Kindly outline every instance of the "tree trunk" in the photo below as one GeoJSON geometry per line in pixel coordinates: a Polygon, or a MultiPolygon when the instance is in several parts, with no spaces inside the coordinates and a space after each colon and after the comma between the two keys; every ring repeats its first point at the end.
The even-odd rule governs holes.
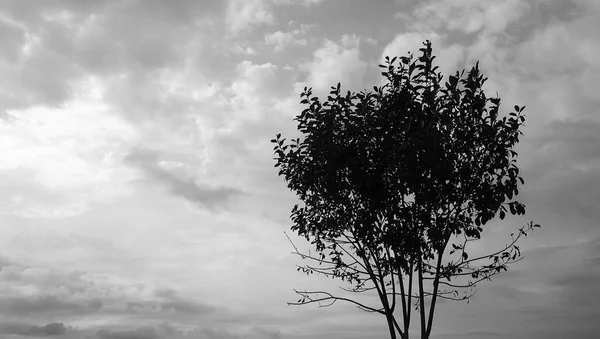
{"type": "Polygon", "coordinates": [[[388,313],[386,313],[386,319],[387,321],[391,339],[395,339],[397,338],[396,331],[394,326],[394,322],[393,315],[388,313]]]}

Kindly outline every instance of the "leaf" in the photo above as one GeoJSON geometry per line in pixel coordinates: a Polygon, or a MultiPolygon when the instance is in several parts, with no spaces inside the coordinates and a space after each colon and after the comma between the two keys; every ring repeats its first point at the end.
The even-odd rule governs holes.
{"type": "Polygon", "coordinates": [[[467,260],[468,258],[468,254],[465,252],[463,252],[462,255],[463,260],[467,260]]]}

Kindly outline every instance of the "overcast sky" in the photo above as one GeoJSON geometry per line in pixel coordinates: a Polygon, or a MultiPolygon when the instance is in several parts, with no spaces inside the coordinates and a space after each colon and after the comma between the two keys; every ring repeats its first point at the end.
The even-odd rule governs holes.
{"type": "Polygon", "coordinates": [[[503,245],[513,230],[533,219],[544,227],[521,244],[526,258],[507,273],[482,286],[470,303],[441,303],[434,326],[434,338],[591,338],[600,331],[600,207],[600,0],[444,0],[440,1],[348,0],[0,0],[0,338],[34,338],[39,337],[108,339],[337,338],[386,338],[385,319],[339,303],[330,308],[287,307],[285,302],[296,300],[292,288],[324,287],[334,292],[339,283],[295,272],[297,262],[283,232],[291,227],[288,217],[295,200],[273,167],[271,139],[277,132],[293,133],[301,88],[308,84],[320,93],[339,81],[348,90],[368,89],[380,81],[378,65],[384,55],[402,55],[418,49],[426,38],[432,40],[436,59],[446,74],[481,61],[490,94],[500,94],[505,114],[515,104],[527,106],[525,134],[518,148],[525,183],[520,198],[528,206],[528,215],[491,223],[484,233],[486,249],[503,245]]]}

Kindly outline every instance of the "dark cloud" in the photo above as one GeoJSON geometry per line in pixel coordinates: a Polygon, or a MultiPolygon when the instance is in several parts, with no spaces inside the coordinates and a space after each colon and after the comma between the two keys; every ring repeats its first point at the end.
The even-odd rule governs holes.
{"type": "Polygon", "coordinates": [[[506,338],[506,333],[499,332],[485,331],[466,331],[468,332],[452,334],[454,333],[443,333],[443,337],[450,339],[461,339],[465,338],[470,339],[489,338],[487,339],[495,338],[502,339],[506,338]]]}
{"type": "Polygon", "coordinates": [[[200,303],[180,297],[175,290],[166,289],[155,290],[154,296],[158,297],[158,300],[143,301],[133,301],[127,302],[126,306],[127,312],[136,313],[140,313],[157,312],[165,314],[171,314],[180,319],[184,317],[196,317],[200,315],[206,315],[214,312],[217,310],[215,307],[205,304],[200,303]]]}
{"type": "Polygon", "coordinates": [[[183,178],[173,173],[158,166],[158,153],[151,151],[139,149],[134,149],[125,159],[125,161],[134,165],[141,169],[153,179],[167,186],[174,195],[180,196],[188,200],[199,204],[213,211],[216,207],[222,207],[234,197],[244,193],[236,188],[222,187],[215,187],[204,184],[198,184],[193,178],[183,178]]]}
{"type": "MultiPolygon", "coordinates": [[[[8,283],[16,285],[29,285],[37,287],[41,291],[47,292],[59,290],[71,294],[80,294],[84,292],[94,284],[84,279],[85,273],[79,270],[65,271],[61,271],[49,268],[34,267],[20,263],[8,258],[5,258],[0,261],[0,282],[8,283]]],[[[40,300],[41,303],[52,302],[51,300],[40,300]]],[[[29,296],[30,301],[34,298],[29,296]]],[[[0,303],[1,308],[3,303],[0,303]]]]}
{"type": "Polygon", "coordinates": [[[175,290],[166,288],[159,288],[161,289],[157,289],[154,291],[154,295],[160,298],[166,298],[170,299],[175,298],[177,297],[177,293],[175,290]]]}
{"type": "Polygon", "coordinates": [[[539,339],[572,337],[593,338],[600,328],[594,320],[600,316],[597,305],[600,300],[600,287],[597,283],[600,279],[600,263],[597,259],[600,246],[600,237],[595,237],[578,244],[562,244],[554,246],[546,246],[525,251],[525,260],[516,265],[516,269],[499,275],[495,281],[478,294],[471,304],[474,309],[469,311],[473,325],[476,329],[485,329],[492,333],[499,333],[498,338],[510,338],[511,330],[503,327],[503,323],[518,324],[520,333],[526,334],[526,337],[539,339]],[[502,319],[502,323],[497,320],[502,319]]]}
{"type": "Polygon", "coordinates": [[[3,21],[0,21],[0,38],[3,43],[3,48],[0,48],[0,59],[9,64],[14,64],[19,60],[20,56],[20,49],[25,41],[25,30],[21,27],[11,25],[3,21]]]}
{"type": "MultiPolygon", "coordinates": [[[[141,319],[156,319],[185,321],[190,320],[197,320],[199,316],[207,316],[217,312],[216,307],[175,296],[166,298],[143,300],[138,300],[133,296],[124,295],[118,299],[109,297],[102,299],[87,296],[76,299],[71,295],[56,296],[52,295],[44,295],[36,297],[22,295],[10,297],[0,297],[0,315],[25,319],[29,318],[34,319],[60,316],[66,319],[73,319],[81,317],[107,315],[131,316],[141,319]]],[[[56,324],[47,328],[36,328],[35,331],[51,331],[56,328],[56,324]]],[[[115,290],[120,289],[115,286],[115,290]]]]}
{"type": "Polygon", "coordinates": [[[556,121],[547,125],[541,134],[534,139],[530,141],[530,149],[525,159],[524,174],[526,184],[521,195],[526,205],[531,206],[530,210],[545,219],[548,214],[552,216],[551,223],[557,223],[561,220],[570,220],[571,226],[581,230],[595,228],[596,222],[600,217],[600,211],[597,207],[597,202],[600,198],[600,173],[599,169],[600,161],[600,122],[589,119],[556,121]]]}
{"type": "Polygon", "coordinates": [[[80,315],[96,313],[102,308],[103,302],[98,299],[94,299],[79,301],[63,300],[56,296],[51,295],[33,296],[22,295],[18,297],[6,297],[0,299],[0,313],[23,317],[23,316],[44,315],[72,315],[76,314],[80,315]]]}
{"type": "Polygon", "coordinates": [[[282,337],[281,331],[279,330],[268,329],[266,328],[256,326],[251,329],[255,332],[266,338],[270,338],[277,339],[282,337]]]}
{"type": "Polygon", "coordinates": [[[98,339],[157,339],[162,338],[156,329],[148,327],[144,327],[129,331],[119,331],[99,330],[96,335],[98,339]]]}
{"type": "Polygon", "coordinates": [[[598,210],[597,202],[600,198],[600,173],[594,170],[590,172],[575,170],[571,170],[564,174],[551,177],[544,181],[547,186],[537,188],[531,193],[538,197],[536,204],[544,205],[548,212],[565,218],[569,217],[578,219],[577,225],[580,232],[583,228],[596,227],[594,225],[600,217],[600,210],[598,210]]]}
{"type": "Polygon", "coordinates": [[[168,324],[164,323],[154,327],[141,327],[136,329],[115,331],[112,330],[102,329],[96,332],[96,338],[101,339],[240,339],[243,337],[226,331],[209,328],[198,328],[188,331],[180,330],[168,324]]]}
{"type": "Polygon", "coordinates": [[[600,246],[600,235],[579,245],[571,246],[572,250],[577,250],[580,254],[579,265],[566,267],[559,272],[554,273],[546,282],[550,286],[556,287],[558,301],[566,305],[571,305],[570,310],[580,313],[595,312],[600,314],[597,309],[598,302],[600,302],[600,286],[597,281],[600,281],[600,263],[598,253],[600,246]]]}
{"type": "MultiPolygon", "coordinates": [[[[539,150],[539,154],[532,154],[536,159],[537,164],[539,161],[552,162],[556,163],[554,165],[570,166],[578,164],[586,164],[594,161],[600,159],[600,135],[598,132],[600,129],[600,121],[593,120],[588,118],[573,120],[559,120],[549,123],[543,130],[541,135],[535,139],[529,141],[532,147],[539,150]]],[[[539,166],[541,170],[549,171],[558,167],[539,166]]],[[[552,165],[546,162],[544,165],[552,165]]]]}
{"type": "Polygon", "coordinates": [[[197,315],[206,314],[212,312],[213,308],[206,305],[200,304],[194,302],[178,299],[158,303],[162,311],[169,312],[174,312],[182,314],[191,315],[197,315]]]}
{"type": "Polygon", "coordinates": [[[239,339],[243,338],[239,335],[230,333],[226,331],[209,328],[202,328],[204,329],[196,330],[190,333],[190,336],[194,338],[205,339],[239,339]]]}
{"type": "Polygon", "coordinates": [[[257,326],[238,334],[231,331],[222,329],[209,327],[179,328],[167,322],[158,323],[154,325],[135,327],[123,327],[119,325],[104,325],[100,327],[78,327],[68,326],[60,322],[51,323],[40,326],[20,321],[5,321],[0,323],[0,338],[14,338],[26,338],[30,337],[39,338],[50,337],[61,338],[114,339],[242,339],[281,338],[279,331],[273,330],[257,330],[257,326]]]}
{"type": "Polygon", "coordinates": [[[63,334],[67,329],[64,325],[63,323],[51,323],[46,325],[39,327],[41,326],[32,326],[29,332],[31,336],[32,335],[51,336],[63,334]]]}
{"type": "Polygon", "coordinates": [[[163,294],[159,293],[154,295],[159,296],[159,300],[154,301],[160,308],[161,312],[170,313],[174,313],[178,317],[186,316],[196,318],[197,316],[210,314],[217,311],[216,307],[203,303],[199,303],[190,299],[187,299],[178,295],[174,290],[168,294],[163,294]]]}
{"type": "Polygon", "coordinates": [[[4,322],[0,324],[0,333],[9,335],[26,336],[34,336],[38,337],[53,336],[58,336],[64,334],[69,328],[62,323],[51,323],[41,326],[33,325],[17,322],[4,322]]]}
{"type": "Polygon", "coordinates": [[[2,100],[2,109],[8,109],[21,108],[38,104],[53,106],[57,106],[61,104],[70,97],[72,93],[70,81],[74,79],[77,73],[77,69],[69,62],[65,62],[64,57],[44,49],[37,51],[25,60],[20,61],[18,65],[13,66],[5,65],[0,65],[0,70],[4,76],[0,83],[3,92],[0,96],[2,100]]]}
{"type": "MultiPolygon", "coordinates": [[[[201,316],[226,316],[228,311],[179,294],[174,290],[164,289],[155,291],[153,296],[135,293],[136,290],[142,292],[143,287],[131,284],[114,284],[103,281],[106,277],[96,276],[80,271],[63,271],[24,265],[4,257],[0,257],[0,319],[5,318],[27,319],[36,323],[39,319],[54,320],[58,317],[67,321],[90,316],[96,317],[106,315],[133,317],[139,319],[153,319],[187,321],[195,321],[201,316]],[[32,295],[15,291],[11,286],[28,286],[40,292],[32,295]]],[[[29,331],[48,332],[57,331],[57,325],[31,328],[21,324],[19,328],[24,328],[29,331]]]]}

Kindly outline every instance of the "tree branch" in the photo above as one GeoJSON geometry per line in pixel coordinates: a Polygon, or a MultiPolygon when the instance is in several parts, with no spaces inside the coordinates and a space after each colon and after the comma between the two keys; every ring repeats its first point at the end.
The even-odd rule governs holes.
{"type": "Polygon", "coordinates": [[[383,310],[374,308],[363,304],[351,299],[340,297],[335,296],[328,292],[322,291],[301,291],[295,290],[293,291],[302,297],[298,302],[288,302],[288,306],[290,305],[294,306],[314,303],[318,303],[320,307],[328,307],[332,305],[339,300],[348,302],[354,304],[361,309],[368,312],[374,312],[382,314],[385,314],[383,310]],[[317,298],[313,298],[314,295],[325,295],[325,297],[317,298]],[[325,301],[331,301],[327,304],[320,304],[325,301]]]}

